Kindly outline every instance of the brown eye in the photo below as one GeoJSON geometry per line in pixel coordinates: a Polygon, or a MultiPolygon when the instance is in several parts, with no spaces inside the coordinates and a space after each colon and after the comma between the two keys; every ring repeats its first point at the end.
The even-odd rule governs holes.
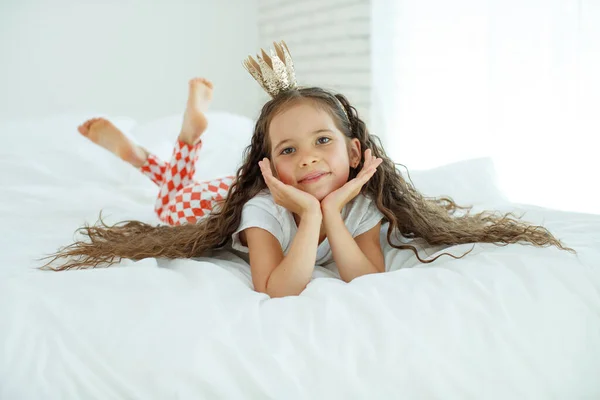
{"type": "Polygon", "coordinates": [[[327,137],[321,137],[317,139],[317,142],[320,144],[325,144],[331,141],[331,139],[327,137]],[[325,141],[321,141],[324,139],[325,139],[325,141]]]}

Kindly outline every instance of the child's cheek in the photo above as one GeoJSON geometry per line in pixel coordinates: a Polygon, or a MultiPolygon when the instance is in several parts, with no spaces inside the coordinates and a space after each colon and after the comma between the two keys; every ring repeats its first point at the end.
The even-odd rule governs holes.
{"type": "Polygon", "coordinates": [[[293,184],[293,180],[291,176],[287,174],[283,173],[281,173],[280,176],[280,180],[285,184],[293,184]]]}
{"type": "Polygon", "coordinates": [[[283,166],[278,166],[277,168],[277,172],[279,180],[285,184],[291,184],[293,183],[293,179],[291,174],[285,170],[286,169],[281,167],[283,166]]]}
{"type": "Polygon", "coordinates": [[[334,174],[334,183],[333,181],[334,188],[333,190],[340,188],[345,185],[348,181],[349,175],[349,173],[341,173],[339,174],[334,174]]]}

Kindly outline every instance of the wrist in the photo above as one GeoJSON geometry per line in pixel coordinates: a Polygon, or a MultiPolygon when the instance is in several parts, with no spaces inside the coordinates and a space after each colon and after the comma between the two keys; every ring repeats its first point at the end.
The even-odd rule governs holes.
{"type": "Polygon", "coordinates": [[[336,204],[329,204],[321,203],[321,210],[323,214],[340,214],[343,208],[344,207],[336,204]]]}
{"type": "Polygon", "coordinates": [[[324,208],[322,211],[323,219],[324,223],[328,224],[336,220],[337,219],[341,220],[343,219],[341,213],[342,212],[335,208],[324,208]]]}
{"type": "Polygon", "coordinates": [[[312,207],[308,209],[306,209],[299,215],[302,220],[306,219],[317,220],[321,220],[322,218],[322,212],[320,208],[321,207],[312,207]]]}

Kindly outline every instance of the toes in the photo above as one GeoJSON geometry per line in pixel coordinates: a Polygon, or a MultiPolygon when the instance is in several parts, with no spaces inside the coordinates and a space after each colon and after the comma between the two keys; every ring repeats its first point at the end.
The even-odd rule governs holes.
{"type": "Polygon", "coordinates": [[[90,118],[80,125],[77,129],[81,134],[87,137],[89,137],[91,133],[92,133],[94,129],[96,124],[100,121],[104,119],[102,118],[90,118]]]}
{"type": "Polygon", "coordinates": [[[90,128],[92,124],[98,120],[98,118],[91,118],[84,122],[83,126],[87,128],[88,129],[90,128]]]}
{"type": "Polygon", "coordinates": [[[100,125],[100,126],[105,125],[109,122],[107,119],[103,118],[93,118],[90,122],[89,129],[92,129],[92,127],[100,125]]]}
{"type": "Polygon", "coordinates": [[[89,134],[92,129],[93,125],[97,122],[97,118],[93,118],[95,119],[91,119],[87,121],[86,120],[85,127],[87,131],[87,134],[89,134]]]}
{"type": "Polygon", "coordinates": [[[86,136],[90,133],[89,132],[91,125],[98,119],[96,118],[92,118],[85,121],[85,122],[78,126],[77,130],[83,135],[86,136]]]}
{"type": "Polygon", "coordinates": [[[211,90],[213,87],[213,86],[212,82],[205,78],[204,78],[198,77],[200,78],[194,78],[189,81],[189,83],[191,86],[195,85],[202,84],[210,88],[211,90]]]}
{"type": "Polygon", "coordinates": [[[212,82],[207,79],[203,78],[201,78],[201,81],[208,87],[212,89],[213,87],[213,86],[212,82]]]}
{"type": "Polygon", "coordinates": [[[77,129],[81,134],[88,138],[95,135],[96,131],[111,123],[107,119],[103,118],[91,118],[80,125],[77,129]]]}

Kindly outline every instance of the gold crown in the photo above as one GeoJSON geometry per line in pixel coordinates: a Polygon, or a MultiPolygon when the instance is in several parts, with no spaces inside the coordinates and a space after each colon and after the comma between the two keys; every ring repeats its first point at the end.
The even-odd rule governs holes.
{"type": "MultiPolygon", "coordinates": [[[[283,40],[279,43],[273,42],[275,50],[270,49],[270,56],[261,48],[262,56],[257,54],[257,61],[250,56],[242,62],[245,68],[272,98],[285,91],[299,88],[298,87],[295,74],[293,60],[286,44],[283,40]]],[[[339,99],[335,97],[346,118],[350,121],[349,116],[345,108],[339,99]]]]}
{"type": "Polygon", "coordinates": [[[274,98],[281,92],[298,88],[296,80],[293,61],[286,43],[283,40],[279,43],[273,42],[275,50],[270,49],[270,56],[261,48],[262,57],[257,54],[257,61],[250,56],[243,62],[244,68],[248,71],[270,96],[274,98]]]}

